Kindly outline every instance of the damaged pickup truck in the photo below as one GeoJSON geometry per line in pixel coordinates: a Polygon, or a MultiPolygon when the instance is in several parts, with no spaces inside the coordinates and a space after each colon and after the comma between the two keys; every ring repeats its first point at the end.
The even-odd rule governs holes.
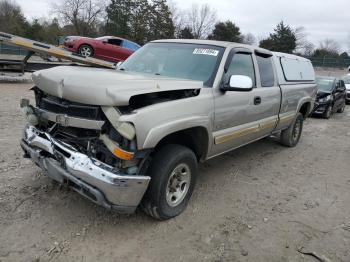
{"type": "Polygon", "coordinates": [[[53,179],[70,187],[92,201],[106,208],[128,213],[133,212],[139,205],[148,214],[162,221],[177,216],[185,209],[193,192],[198,173],[197,166],[200,162],[273,134],[280,134],[281,143],[289,147],[295,146],[300,139],[304,120],[313,109],[316,92],[314,70],[309,60],[292,55],[271,52],[264,49],[235,43],[199,40],[160,40],[149,43],[136,52],[115,70],[69,66],[64,66],[40,71],[33,73],[35,100],[35,105],[31,105],[28,100],[21,99],[21,107],[28,121],[21,143],[25,158],[29,157],[53,179]]]}

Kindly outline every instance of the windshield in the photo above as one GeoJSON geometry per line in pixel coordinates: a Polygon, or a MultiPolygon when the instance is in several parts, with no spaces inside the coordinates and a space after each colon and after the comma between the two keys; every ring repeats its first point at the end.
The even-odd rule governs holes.
{"type": "Polygon", "coordinates": [[[327,78],[316,78],[316,83],[317,87],[319,90],[328,92],[332,90],[335,79],[327,78]]]}
{"type": "Polygon", "coordinates": [[[348,76],[343,77],[343,79],[345,83],[346,84],[350,84],[350,75],[346,75],[348,76]]]}
{"type": "Polygon", "coordinates": [[[201,81],[206,85],[211,86],[219,63],[221,59],[224,48],[210,45],[185,44],[181,43],[149,43],[140,49],[127,59],[121,66],[120,70],[156,75],[185,79],[201,81]]]}

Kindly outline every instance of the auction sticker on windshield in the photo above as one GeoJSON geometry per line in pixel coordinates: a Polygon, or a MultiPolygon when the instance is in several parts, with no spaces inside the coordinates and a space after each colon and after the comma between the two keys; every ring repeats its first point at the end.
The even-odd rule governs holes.
{"type": "Polygon", "coordinates": [[[218,50],[212,49],[196,48],[193,52],[193,54],[199,55],[203,55],[218,56],[219,52],[218,50]]]}

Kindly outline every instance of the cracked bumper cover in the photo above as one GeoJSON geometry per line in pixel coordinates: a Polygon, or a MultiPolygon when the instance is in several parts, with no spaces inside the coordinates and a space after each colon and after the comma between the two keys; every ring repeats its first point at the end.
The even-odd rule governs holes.
{"type": "Polygon", "coordinates": [[[24,136],[20,143],[23,150],[35,163],[45,171],[49,177],[61,183],[67,183],[71,188],[97,204],[109,209],[114,209],[123,213],[133,213],[139,204],[148,186],[150,177],[123,174],[115,171],[109,166],[98,160],[89,157],[77,151],[72,147],[58,140],[51,138],[49,134],[42,132],[31,126],[27,126],[24,131],[24,136]]]}

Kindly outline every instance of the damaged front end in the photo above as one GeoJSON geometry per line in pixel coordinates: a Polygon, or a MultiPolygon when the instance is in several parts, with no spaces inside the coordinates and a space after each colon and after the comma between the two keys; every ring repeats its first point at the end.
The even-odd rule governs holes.
{"type": "Polygon", "coordinates": [[[150,177],[143,175],[149,153],[147,150],[137,150],[134,126],[130,123],[118,121],[122,113],[116,108],[82,104],[73,102],[60,98],[48,95],[38,88],[34,87],[36,102],[35,106],[30,105],[28,100],[21,100],[21,108],[27,119],[28,123],[25,129],[21,144],[26,156],[31,158],[34,162],[46,172],[48,176],[62,184],[66,184],[92,201],[107,208],[112,208],[125,213],[132,213],[139,204],[147,188],[150,177]]]}

